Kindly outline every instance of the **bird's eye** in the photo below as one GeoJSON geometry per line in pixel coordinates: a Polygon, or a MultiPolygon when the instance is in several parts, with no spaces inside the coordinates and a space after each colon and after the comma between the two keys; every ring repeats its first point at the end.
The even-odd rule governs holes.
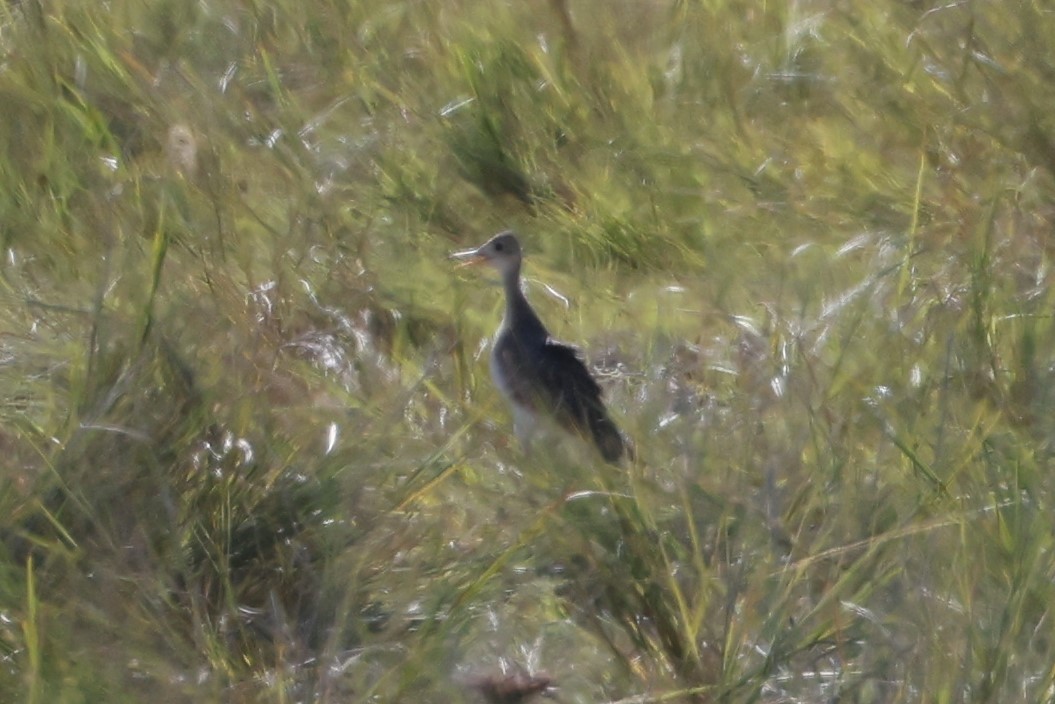
{"type": "Polygon", "coordinates": [[[495,250],[498,251],[502,251],[503,249],[503,244],[500,242],[496,242],[494,245],[495,250]]]}

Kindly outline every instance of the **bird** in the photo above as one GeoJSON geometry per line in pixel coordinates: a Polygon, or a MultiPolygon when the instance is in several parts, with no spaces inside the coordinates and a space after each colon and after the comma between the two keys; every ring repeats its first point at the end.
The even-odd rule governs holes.
{"type": "Polygon", "coordinates": [[[563,428],[590,441],[606,462],[617,464],[633,455],[631,447],[609,414],[603,401],[601,389],[574,347],[561,343],[552,337],[526,298],[519,284],[523,255],[520,243],[514,231],[503,231],[477,248],[454,253],[451,257],[467,265],[487,264],[501,275],[505,298],[505,313],[494,340],[490,358],[490,373],[495,384],[512,408],[515,433],[525,451],[530,451],[531,439],[541,419],[547,417],[563,428]]]}

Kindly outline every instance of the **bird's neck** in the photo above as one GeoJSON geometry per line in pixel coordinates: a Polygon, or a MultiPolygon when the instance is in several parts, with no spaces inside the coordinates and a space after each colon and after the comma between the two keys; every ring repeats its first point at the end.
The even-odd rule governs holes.
{"type": "Polygon", "coordinates": [[[525,341],[544,343],[548,336],[548,332],[531,307],[523,293],[520,285],[519,266],[503,273],[503,283],[505,291],[506,308],[503,324],[504,329],[513,331],[519,336],[526,337],[525,341]]]}

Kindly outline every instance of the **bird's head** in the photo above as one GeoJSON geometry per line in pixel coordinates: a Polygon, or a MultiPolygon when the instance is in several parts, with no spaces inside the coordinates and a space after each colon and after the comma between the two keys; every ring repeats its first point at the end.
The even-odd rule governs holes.
{"type": "Polygon", "coordinates": [[[517,273],[520,266],[522,255],[520,244],[514,233],[509,230],[496,235],[478,248],[455,253],[451,255],[452,258],[462,261],[464,266],[487,264],[497,270],[504,276],[517,273]]]}

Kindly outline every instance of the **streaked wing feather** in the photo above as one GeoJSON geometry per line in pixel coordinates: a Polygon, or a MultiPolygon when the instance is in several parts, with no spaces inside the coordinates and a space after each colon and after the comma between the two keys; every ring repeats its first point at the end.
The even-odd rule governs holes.
{"type": "Polygon", "coordinates": [[[603,407],[601,388],[593,378],[575,348],[550,339],[544,345],[536,367],[536,374],[540,384],[552,406],[558,414],[568,414],[577,420],[585,418],[587,408],[603,407]]]}
{"type": "Polygon", "coordinates": [[[575,348],[550,339],[545,344],[536,366],[536,376],[541,393],[559,421],[569,423],[579,432],[591,438],[607,461],[616,462],[623,456],[625,448],[623,437],[609,416],[602,399],[602,391],[584,363],[575,348]]]}

